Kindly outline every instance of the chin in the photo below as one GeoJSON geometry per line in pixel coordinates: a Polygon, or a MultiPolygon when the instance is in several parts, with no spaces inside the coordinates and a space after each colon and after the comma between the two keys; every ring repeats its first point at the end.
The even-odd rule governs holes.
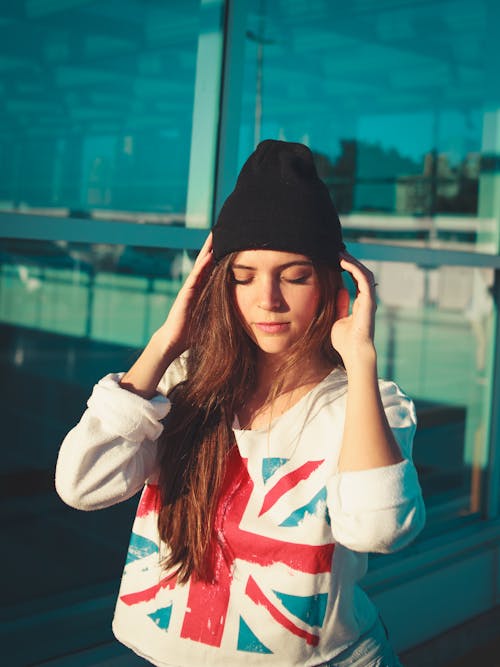
{"type": "Polygon", "coordinates": [[[281,355],[286,354],[290,349],[293,343],[289,342],[280,342],[276,341],[275,343],[269,342],[255,342],[259,350],[265,354],[272,355],[281,355]]]}

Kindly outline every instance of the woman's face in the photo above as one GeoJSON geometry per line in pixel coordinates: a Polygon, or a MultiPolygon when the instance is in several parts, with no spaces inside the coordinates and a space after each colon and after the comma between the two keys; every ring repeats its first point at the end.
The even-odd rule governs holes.
{"type": "Polygon", "coordinates": [[[273,355],[285,354],[293,344],[304,334],[317,312],[320,298],[320,291],[317,274],[311,261],[307,256],[287,252],[271,250],[246,250],[237,254],[232,263],[232,272],[235,301],[242,321],[249,335],[263,353],[273,355]]]}

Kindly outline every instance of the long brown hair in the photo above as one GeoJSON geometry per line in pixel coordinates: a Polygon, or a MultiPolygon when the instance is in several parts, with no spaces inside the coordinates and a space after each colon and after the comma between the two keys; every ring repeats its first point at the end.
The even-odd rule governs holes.
{"type": "MultiPolygon", "coordinates": [[[[224,475],[227,455],[235,441],[232,429],[233,420],[256,383],[256,347],[241,324],[233,296],[232,263],[235,253],[226,257],[216,265],[198,300],[190,324],[187,378],[171,391],[172,407],[159,443],[160,476],[159,481],[162,504],[158,519],[159,535],[169,547],[162,566],[173,571],[181,582],[186,582],[192,574],[205,581],[213,577],[210,549],[215,512],[224,475]]],[[[335,318],[336,295],[342,283],[339,272],[322,263],[315,264],[320,290],[318,312],[301,339],[294,344],[270,394],[276,396],[288,372],[314,350],[319,351],[331,368],[343,363],[331,344],[330,331],[335,318]]]]}

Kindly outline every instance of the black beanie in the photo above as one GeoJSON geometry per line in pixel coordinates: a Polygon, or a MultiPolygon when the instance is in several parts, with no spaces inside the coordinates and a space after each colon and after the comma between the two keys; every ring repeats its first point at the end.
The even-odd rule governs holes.
{"type": "Polygon", "coordinates": [[[326,186],[318,176],[310,149],[302,144],[271,140],[261,142],[247,160],[240,173],[234,190],[225,201],[213,230],[213,246],[214,256],[217,261],[231,252],[252,249],[271,249],[303,254],[314,260],[323,260],[339,269],[338,252],[344,248],[340,222],[326,186]]]}

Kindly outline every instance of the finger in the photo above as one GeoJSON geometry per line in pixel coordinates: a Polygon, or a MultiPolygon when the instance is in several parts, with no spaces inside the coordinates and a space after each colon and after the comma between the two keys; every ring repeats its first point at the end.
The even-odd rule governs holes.
{"type": "Polygon", "coordinates": [[[201,249],[201,252],[210,252],[212,251],[213,241],[213,236],[212,232],[210,232],[205,240],[205,241],[201,249]]]}
{"type": "Polygon", "coordinates": [[[199,258],[193,267],[186,281],[190,288],[198,284],[203,278],[208,277],[214,264],[213,255],[209,253],[199,258]]]}
{"type": "Polygon", "coordinates": [[[198,263],[203,262],[207,256],[212,256],[212,233],[211,231],[205,240],[203,245],[198,254],[195,261],[195,265],[198,263]]]}
{"type": "Polygon", "coordinates": [[[358,260],[350,256],[341,256],[340,260],[340,264],[343,269],[349,272],[356,284],[358,291],[372,294],[375,286],[375,279],[372,272],[358,260]]]}
{"type": "Polygon", "coordinates": [[[360,260],[346,252],[339,253],[339,258],[341,262],[343,261],[361,270],[364,274],[369,276],[373,276],[372,272],[368,268],[367,266],[363,264],[360,260]]]}
{"type": "Polygon", "coordinates": [[[211,233],[206,240],[196,259],[194,264],[184,283],[183,288],[189,290],[196,288],[203,279],[207,278],[213,268],[214,262],[211,239],[211,233]]]}

